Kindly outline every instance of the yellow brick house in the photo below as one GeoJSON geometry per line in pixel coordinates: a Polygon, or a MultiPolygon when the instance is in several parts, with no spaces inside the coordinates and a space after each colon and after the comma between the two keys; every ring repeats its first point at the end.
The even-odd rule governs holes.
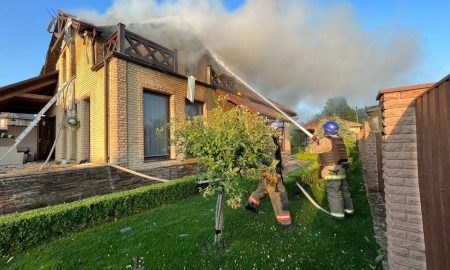
{"type": "MultiPolygon", "coordinates": [[[[182,164],[181,160],[177,158],[174,147],[169,145],[170,134],[167,130],[165,136],[156,136],[156,130],[166,124],[172,118],[182,115],[208,114],[215,105],[217,97],[223,95],[228,96],[230,105],[243,105],[253,112],[274,118],[276,113],[232,78],[211,67],[209,57],[205,56],[200,60],[195,77],[195,102],[191,103],[186,97],[188,79],[186,65],[183,58],[182,48],[170,49],[128,30],[125,25],[119,23],[113,26],[96,26],[59,10],[53,25],[52,35],[45,63],[40,76],[34,80],[50,75],[57,78],[53,83],[55,95],[56,88],[73,79],[73,93],[64,92],[65,103],[59,102],[45,116],[55,119],[54,132],[58,138],[56,148],[55,159],[73,162],[114,163],[138,170],[182,164]],[[69,103],[74,104],[79,128],[69,128],[63,125],[58,135],[60,123],[66,121],[64,110],[69,103]]],[[[290,153],[289,130],[286,130],[283,142],[283,149],[286,155],[290,153]]],[[[40,87],[25,90],[39,96],[40,87]]],[[[279,106],[290,115],[297,115],[291,110],[281,105],[279,106]]],[[[7,111],[8,107],[0,104],[0,111],[7,111]]],[[[1,100],[3,86],[0,90],[1,100]]]]}

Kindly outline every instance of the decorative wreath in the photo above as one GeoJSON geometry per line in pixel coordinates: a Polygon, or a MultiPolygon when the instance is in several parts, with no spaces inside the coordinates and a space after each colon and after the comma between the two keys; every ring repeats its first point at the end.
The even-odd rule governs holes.
{"type": "Polygon", "coordinates": [[[69,116],[67,119],[67,126],[70,128],[76,129],[80,127],[80,123],[78,119],[77,120],[76,116],[69,116]]]}

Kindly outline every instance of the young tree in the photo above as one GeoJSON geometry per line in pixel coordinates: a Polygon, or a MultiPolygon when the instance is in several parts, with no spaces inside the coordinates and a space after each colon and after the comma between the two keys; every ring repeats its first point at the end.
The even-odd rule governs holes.
{"type": "Polygon", "coordinates": [[[333,98],[329,98],[326,102],[321,113],[317,114],[313,119],[318,119],[332,115],[336,115],[343,119],[345,119],[351,121],[356,121],[357,117],[357,111],[351,107],[349,105],[345,97],[334,97],[333,98]]]}
{"type": "Polygon", "coordinates": [[[220,98],[217,106],[206,116],[197,116],[192,119],[178,119],[173,121],[174,137],[171,143],[176,146],[178,154],[182,154],[186,158],[196,158],[199,169],[198,175],[201,180],[208,180],[209,184],[202,192],[204,196],[210,196],[217,193],[216,214],[216,228],[215,243],[220,241],[223,224],[223,207],[225,199],[228,205],[233,208],[238,208],[242,203],[242,193],[240,187],[241,183],[252,177],[261,177],[262,171],[268,171],[274,173],[274,166],[265,166],[262,161],[267,160],[273,160],[275,148],[271,136],[274,132],[267,124],[269,119],[250,113],[244,106],[238,106],[229,110],[225,110],[226,99],[220,98]]]}
{"type": "MultiPolygon", "coordinates": [[[[340,117],[336,116],[336,118],[332,120],[336,122],[337,122],[339,126],[339,130],[338,135],[343,138],[345,144],[348,152],[356,143],[355,133],[350,130],[350,128],[340,117]]],[[[319,140],[325,136],[324,131],[322,127],[330,119],[322,118],[319,123],[318,127],[315,133],[319,140]]]]}

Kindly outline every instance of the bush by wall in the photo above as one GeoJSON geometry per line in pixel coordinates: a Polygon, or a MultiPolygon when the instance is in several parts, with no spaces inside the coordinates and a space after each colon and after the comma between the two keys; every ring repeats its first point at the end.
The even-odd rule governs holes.
{"type": "Polygon", "coordinates": [[[306,151],[303,149],[302,149],[296,154],[296,158],[297,160],[308,161],[316,161],[318,155],[313,153],[310,153],[306,151]]]}
{"type": "Polygon", "coordinates": [[[115,218],[128,215],[159,206],[172,201],[190,196],[198,193],[195,182],[195,176],[190,176],[178,180],[174,180],[168,183],[158,184],[149,186],[102,196],[93,197],[70,203],[32,210],[27,212],[6,215],[0,217],[0,254],[5,254],[12,251],[19,251],[47,240],[59,237],[102,223],[109,221],[115,218]]]}
{"type": "MultiPolygon", "coordinates": [[[[319,178],[319,165],[317,161],[317,154],[313,154],[306,152],[299,152],[296,157],[300,160],[309,160],[310,162],[308,165],[297,171],[293,178],[305,187],[309,187],[313,191],[318,188],[323,190],[325,187],[325,181],[319,178]]],[[[350,163],[350,167],[348,171],[348,178],[352,178],[357,177],[362,174],[362,163],[360,159],[360,155],[359,150],[357,145],[354,145],[348,149],[350,163]]],[[[292,183],[288,183],[287,186],[290,184],[292,183]]]]}

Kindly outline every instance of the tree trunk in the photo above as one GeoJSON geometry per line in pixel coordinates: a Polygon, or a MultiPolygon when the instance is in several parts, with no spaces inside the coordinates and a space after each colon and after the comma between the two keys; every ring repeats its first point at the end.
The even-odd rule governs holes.
{"type": "Polygon", "coordinates": [[[219,192],[217,198],[216,208],[215,215],[215,236],[214,243],[217,244],[220,242],[222,234],[223,226],[223,214],[224,200],[224,196],[223,192],[219,192]]]}

